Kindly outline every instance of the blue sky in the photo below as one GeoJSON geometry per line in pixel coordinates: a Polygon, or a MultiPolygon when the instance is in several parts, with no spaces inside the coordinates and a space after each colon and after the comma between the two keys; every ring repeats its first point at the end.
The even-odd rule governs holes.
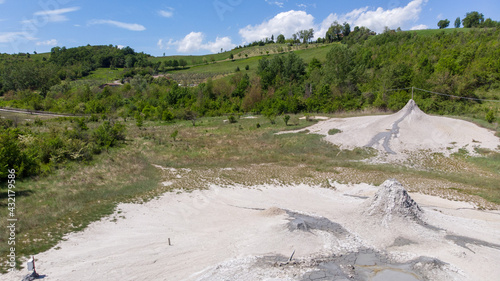
{"type": "Polygon", "coordinates": [[[89,44],[94,45],[108,45],[129,46],[137,50],[157,56],[179,54],[200,54],[213,53],[274,35],[284,34],[287,38],[299,30],[313,28],[315,32],[315,37],[324,37],[326,31],[333,21],[348,22],[353,26],[366,26],[380,33],[386,25],[394,29],[400,26],[403,30],[437,28],[437,22],[441,19],[449,19],[452,25],[457,16],[463,18],[467,12],[477,11],[494,20],[500,20],[500,0],[457,0],[453,1],[421,0],[326,1],[274,0],[214,0],[200,1],[190,0],[180,1],[84,0],[0,0],[0,53],[37,52],[48,52],[54,46],[76,47],[89,44]]]}

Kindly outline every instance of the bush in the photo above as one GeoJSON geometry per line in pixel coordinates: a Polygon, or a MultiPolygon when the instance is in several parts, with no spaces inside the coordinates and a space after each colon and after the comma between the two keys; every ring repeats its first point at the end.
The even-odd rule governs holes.
{"type": "Polygon", "coordinates": [[[93,114],[92,114],[89,119],[90,122],[97,122],[99,121],[99,117],[97,115],[93,114]]]}
{"type": "Polygon", "coordinates": [[[173,121],[175,117],[173,113],[168,110],[164,110],[166,111],[163,111],[162,116],[162,120],[165,121],[169,122],[173,121]]]}
{"type": "Polygon", "coordinates": [[[140,112],[136,112],[134,117],[135,117],[137,127],[140,128],[142,128],[143,124],[143,119],[144,119],[142,114],[140,112]]]}
{"type": "Polygon", "coordinates": [[[36,162],[35,157],[30,156],[24,151],[23,151],[18,139],[19,137],[19,131],[17,130],[8,129],[0,133],[0,156],[0,181],[6,180],[9,174],[8,169],[15,169],[17,177],[27,176],[34,175],[38,173],[38,166],[36,162]]]}
{"type": "Polygon", "coordinates": [[[328,131],[328,135],[334,135],[342,132],[341,130],[337,129],[333,128],[335,129],[331,129],[328,131]]]}
{"type": "Polygon", "coordinates": [[[285,115],[283,118],[286,126],[288,126],[288,121],[290,120],[290,116],[289,115],[285,115]]]}
{"type": "Polygon", "coordinates": [[[8,119],[1,119],[0,117],[0,129],[6,129],[12,127],[14,123],[12,120],[8,119]]]}
{"type": "Polygon", "coordinates": [[[119,140],[125,140],[125,125],[116,122],[113,126],[109,121],[106,121],[98,127],[93,133],[93,138],[96,144],[101,147],[107,149],[116,145],[119,140]]]}
{"type": "Polygon", "coordinates": [[[230,115],[228,118],[229,122],[232,123],[236,123],[237,121],[234,115],[230,115]]]}
{"type": "Polygon", "coordinates": [[[489,110],[491,111],[488,111],[485,117],[485,119],[488,123],[492,123],[496,120],[495,115],[493,110],[489,110]]]}
{"type": "Polygon", "coordinates": [[[177,135],[178,137],[178,130],[176,130],[169,136],[172,137],[175,142],[176,140],[177,135]]]}

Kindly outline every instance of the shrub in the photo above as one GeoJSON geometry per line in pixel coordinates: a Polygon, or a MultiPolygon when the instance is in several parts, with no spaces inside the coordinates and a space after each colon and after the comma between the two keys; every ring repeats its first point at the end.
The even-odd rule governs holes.
{"type": "Polygon", "coordinates": [[[11,169],[15,169],[17,177],[28,176],[32,175],[37,174],[38,165],[37,164],[34,157],[32,157],[23,151],[18,140],[19,131],[17,130],[8,129],[0,133],[0,155],[3,157],[0,157],[0,167],[2,167],[0,170],[0,181],[7,179],[9,173],[8,170],[11,169]]]}
{"type": "Polygon", "coordinates": [[[485,117],[485,119],[488,123],[492,123],[494,122],[496,118],[495,117],[494,111],[493,110],[489,110],[491,111],[488,111],[485,117]]]}
{"type": "Polygon", "coordinates": [[[164,110],[166,111],[163,111],[162,116],[162,120],[165,121],[169,122],[173,121],[175,117],[173,113],[168,110],[164,110]]]}
{"type": "Polygon", "coordinates": [[[176,140],[177,135],[178,137],[178,130],[176,130],[170,135],[171,139],[172,137],[175,142],[176,140]]]}
{"type": "Polygon", "coordinates": [[[143,124],[143,117],[141,113],[140,112],[136,112],[134,117],[135,117],[137,127],[140,128],[142,128],[143,124]]]}
{"type": "Polygon", "coordinates": [[[288,126],[288,121],[290,120],[290,116],[289,115],[285,115],[283,118],[286,126],[288,126]]]}
{"type": "Polygon", "coordinates": [[[337,129],[333,128],[335,129],[331,129],[328,131],[328,135],[334,135],[342,132],[341,130],[337,129]]]}
{"type": "Polygon", "coordinates": [[[6,129],[12,127],[14,123],[12,120],[8,119],[1,119],[0,117],[0,129],[6,129]]]}
{"type": "Polygon", "coordinates": [[[236,123],[237,121],[234,115],[230,115],[228,118],[229,122],[232,123],[236,123]]]}
{"type": "Polygon", "coordinates": [[[41,126],[43,125],[43,121],[39,118],[37,118],[39,117],[35,118],[34,123],[35,126],[41,126]]]}
{"type": "Polygon", "coordinates": [[[113,125],[108,121],[106,121],[98,127],[93,133],[93,139],[97,145],[106,149],[110,147],[115,146],[119,140],[125,140],[125,126],[120,123],[116,123],[113,125]]]}
{"type": "Polygon", "coordinates": [[[97,115],[93,114],[92,114],[89,119],[90,122],[97,122],[99,121],[99,117],[97,115]]]}

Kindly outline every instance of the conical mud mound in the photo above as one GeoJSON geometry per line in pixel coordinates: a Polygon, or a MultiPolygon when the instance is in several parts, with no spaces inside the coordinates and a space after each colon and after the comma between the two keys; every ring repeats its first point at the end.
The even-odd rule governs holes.
{"type": "Polygon", "coordinates": [[[423,211],[413,199],[409,195],[402,185],[397,180],[391,179],[384,182],[374,197],[370,199],[366,205],[366,209],[365,213],[370,216],[378,217],[382,219],[382,224],[386,226],[394,219],[400,219],[418,222],[421,222],[423,211]]]}
{"type": "Polygon", "coordinates": [[[402,162],[410,156],[427,155],[431,153],[441,153],[446,156],[464,149],[473,155],[478,147],[496,151],[500,150],[500,140],[494,132],[480,127],[470,122],[451,118],[429,115],[423,112],[413,100],[409,101],[399,112],[389,115],[366,116],[347,118],[333,118],[303,129],[313,133],[325,135],[326,140],[344,149],[353,149],[359,147],[367,147],[377,149],[382,157],[398,162],[402,162]],[[333,134],[329,133],[333,129],[340,133],[333,134]]]}

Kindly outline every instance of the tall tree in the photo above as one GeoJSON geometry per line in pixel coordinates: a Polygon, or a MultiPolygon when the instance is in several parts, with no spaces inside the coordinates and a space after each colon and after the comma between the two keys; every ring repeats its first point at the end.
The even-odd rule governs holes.
{"type": "Polygon", "coordinates": [[[455,28],[460,28],[461,24],[461,20],[460,17],[457,17],[454,24],[455,28]]]}
{"type": "Polygon", "coordinates": [[[499,27],[500,25],[500,23],[496,21],[494,21],[490,18],[488,18],[483,22],[484,23],[480,26],[486,28],[490,28],[499,27]]]}
{"type": "Polygon", "coordinates": [[[183,69],[186,65],[187,67],[187,61],[183,59],[180,59],[179,62],[179,64],[183,69]]]}
{"type": "Polygon", "coordinates": [[[343,90],[348,90],[355,91],[356,85],[364,70],[362,65],[357,65],[355,57],[356,52],[344,45],[336,45],[328,52],[325,65],[323,69],[324,78],[328,83],[332,83],[343,90]]]}
{"type": "Polygon", "coordinates": [[[307,43],[314,37],[314,31],[312,28],[308,30],[300,30],[300,31],[296,33],[296,37],[302,40],[302,43],[306,44],[307,43]]]}
{"type": "Polygon", "coordinates": [[[349,35],[351,32],[351,28],[349,24],[350,23],[345,22],[343,25],[343,29],[342,32],[344,37],[350,36],[349,35]]]}
{"type": "Polygon", "coordinates": [[[437,25],[438,25],[439,29],[443,29],[448,27],[450,23],[451,22],[447,19],[443,20],[440,20],[437,25]]]}
{"type": "Polygon", "coordinates": [[[286,43],[285,42],[285,36],[283,34],[279,34],[281,35],[278,35],[277,39],[277,43],[282,44],[286,43]]]}
{"type": "Polygon", "coordinates": [[[481,25],[484,21],[484,16],[483,14],[476,11],[474,11],[466,14],[466,16],[462,21],[463,25],[465,28],[469,28],[480,27],[481,25]]]}
{"type": "Polygon", "coordinates": [[[344,27],[341,25],[336,21],[330,26],[325,36],[325,40],[329,43],[336,41],[340,41],[342,38],[342,32],[344,27]]]}

